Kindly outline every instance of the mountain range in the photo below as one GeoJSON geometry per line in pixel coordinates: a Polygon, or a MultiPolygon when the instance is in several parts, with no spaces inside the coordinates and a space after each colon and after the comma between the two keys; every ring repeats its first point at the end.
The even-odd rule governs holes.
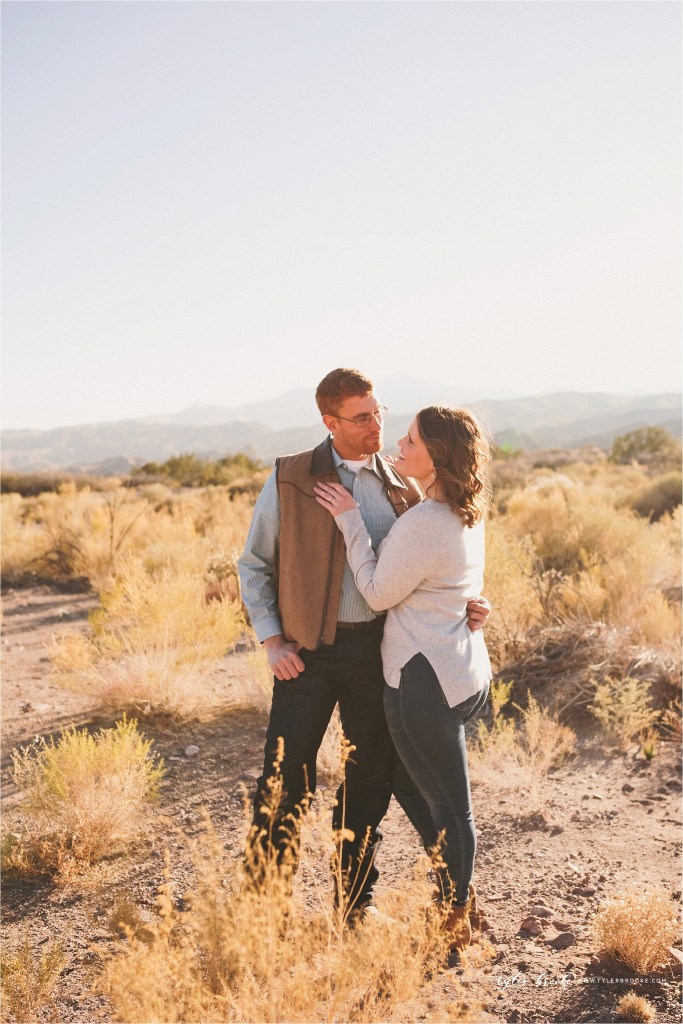
{"type": "MultiPolygon", "coordinates": [[[[312,389],[296,388],[269,400],[238,406],[193,405],[174,414],[41,430],[2,430],[2,470],[41,471],[64,469],[117,474],[148,461],[160,461],[185,451],[212,458],[243,452],[269,463],[278,455],[312,447],[326,435],[319,418],[312,389]]],[[[595,445],[608,449],[615,437],[641,426],[659,425],[681,438],[681,395],[676,392],[645,395],[575,392],[560,392],[511,398],[481,398],[466,389],[397,375],[378,382],[376,393],[390,408],[385,424],[386,451],[391,452],[419,407],[437,402],[465,405],[475,413],[500,444],[528,450],[595,445]]]]}

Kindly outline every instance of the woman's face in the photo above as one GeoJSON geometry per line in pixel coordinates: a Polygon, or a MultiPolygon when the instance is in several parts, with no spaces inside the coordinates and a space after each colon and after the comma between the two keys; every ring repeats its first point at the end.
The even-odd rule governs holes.
{"type": "Polygon", "coordinates": [[[421,482],[432,483],[434,476],[434,465],[427,449],[419,434],[416,417],[410,424],[406,436],[399,440],[400,457],[394,462],[395,467],[400,474],[414,478],[421,482]]]}

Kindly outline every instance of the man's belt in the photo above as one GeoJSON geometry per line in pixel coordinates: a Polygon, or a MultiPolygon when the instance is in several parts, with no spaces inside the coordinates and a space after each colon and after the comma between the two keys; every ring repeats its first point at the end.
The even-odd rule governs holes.
{"type": "Polygon", "coordinates": [[[386,617],[386,612],[369,621],[349,622],[337,621],[337,628],[358,631],[365,631],[376,628],[383,623],[386,617]]]}

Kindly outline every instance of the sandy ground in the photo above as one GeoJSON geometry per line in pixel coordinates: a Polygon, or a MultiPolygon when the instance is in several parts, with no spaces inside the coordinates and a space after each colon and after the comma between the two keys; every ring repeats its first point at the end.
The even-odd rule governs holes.
{"type": "MultiPolygon", "coordinates": [[[[617,998],[632,988],[656,1006],[658,1021],[680,1021],[680,967],[673,958],[669,967],[644,978],[596,953],[590,922],[601,900],[632,886],[661,887],[680,898],[681,779],[678,749],[662,743],[651,765],[635,754],[612,754],[587,730],[573,759],[548,777],[542,796],[542,813],[532,814],[504,779],[473,777],[473,796],[479,834],[476,879],[490,926],[491,957],[464,979],[473,999],[484,1001],[483,1019],[502,1021],[612,1021],[617,998]],[[520,929],[534,906],[542,904],[554,913],[537,937],[520,929]],[[557,950],[556,936],[570,931],[574,939],[569,947],[557,950]]],[[[2,913],[5,949],[11,949],[26,935],[37,948],[59,936],[69,957],[57,986],[54,1006],[46,1008],[37,1019],[76,1022],[113,1021],[111,1006],[91,989],[100,962],[94,946],[117,941],[105,924],[109,907],[122,895],[152,914],[167,849],[171,854],[173,888],[179,900],[192,883],[188,839],[200,834],[205,808],[230,856],[239,857],[244,833],[243,790],[252,788],[259,772],[266,717],[257,711],[231,708],[210,721],[181,724],[142,720],[140,726],[166,761],[167,772],[157,810],[147,830],[125,856],[114,857],[93,869],[87,882],[59,888],[49,881],[27,882],[4,880],[2,913]],[[184,754],[189,744],[200,748],[194,756],[184,754]]],[[[84,698],[64,691],[51,681],[46,645],[52,635],[87,627],[87,614],[96,604],[94,595],[36,587],[8,592],[3,596],[2,783],[3,829],[12,831],[21,813],[21,798],[11,778],[11,750],[40,736],[52,736],[71,723],[93,727],[114,723],[84,698]]],[[[417,840],[399,807],[393,803],[384,824],[380,891],[407,884],[419,851],[417,840]]],[[[394,1019],[445,1022],[463,969],[455,965],[427,983],[419,998],[394,1019]]],[[[230,701],[238,690],[244,655],[226,657],[212,681],[230,701]]],[[[304,865],[297,885],[305,888],[312,871],[304,865]]]]}

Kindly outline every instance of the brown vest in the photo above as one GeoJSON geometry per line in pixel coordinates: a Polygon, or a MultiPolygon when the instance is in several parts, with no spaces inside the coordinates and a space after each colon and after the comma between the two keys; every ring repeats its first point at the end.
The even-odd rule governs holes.
{"type": "MultiPolygon", "coordinates": [[[[285,639],[311,650],[334,642],[346,555],[343,535],[336,525],[333,516],[317,502],[313,488],[318,481],[341,482],[333,460],[331,439],[327,438],[315,449],[277,459],[276,469],[281,515],[278,572],[278,607],[285,639]]],[[[386,487],[386,495],[398,516],[423,499],[413,479],[401,477],[378,455],[377,465],[386,487]]]]}

